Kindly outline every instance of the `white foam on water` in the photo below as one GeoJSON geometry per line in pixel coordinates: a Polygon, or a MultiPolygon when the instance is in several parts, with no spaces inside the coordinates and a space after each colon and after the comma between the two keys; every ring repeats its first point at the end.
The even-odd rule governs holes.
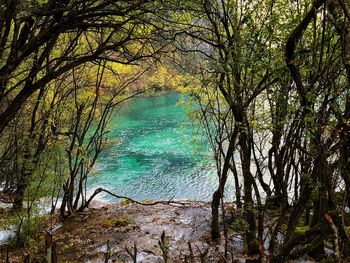
{"type": "Polygon", "coordinates": [[[8,228],[0,230],[0,246],[8,244],[15,236],[15,227],[13,226],[9,226],[8,228]]]}

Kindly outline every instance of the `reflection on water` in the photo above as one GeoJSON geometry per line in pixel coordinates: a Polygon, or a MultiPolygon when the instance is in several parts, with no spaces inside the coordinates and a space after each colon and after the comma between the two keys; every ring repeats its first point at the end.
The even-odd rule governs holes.
{"type": "MultiPolygon", "coordinates": [[[[140,200],[153,199],[179,199],[208,200],[212,194],[217,184],[215,169],[210,148],[205,139],[203,134],[199,134],[199,127],[194,127],[188,120],[184,108],[175,105],[179,100],[179,94],[170,93],[151,97],[136,98],[129,101],[117,116],[111,125],[110,139],[117,142],[111,144],[101,155],[96,166],[95,176],[91,177],[89,184],[90,189],[101,186],[107,188],[117,194],[124,195],[140,200]]],[[[106,200],[115,201],[113,197],[103,196],[106,200]]]]}

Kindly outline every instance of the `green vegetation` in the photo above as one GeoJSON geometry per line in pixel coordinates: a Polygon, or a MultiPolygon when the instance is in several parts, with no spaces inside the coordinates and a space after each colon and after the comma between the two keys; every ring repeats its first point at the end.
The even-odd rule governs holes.
{"type": "Polygon", "coordinates": [[[104,227],[124,227],[132,223],[130,219],[122,217],[114,219],[110,218],[109,218],[102,221],[101,224],[104,227]]]}
{"type": "Polygon", "coordinates": [[[302,227],[296,227],[295,232],[297,234],[303,234],[307,231],[311,229],[310,228],[309,226],[304,226],[302,227]]]}
{"type": "MultiPolygon", "coordinates": [[[[183,103],[191,106],[192,119],[202,125],[212,150],[218,177],[218,186],[212,197],[211,235],[213,240],[220,240],[224,235],[226,244],[223,259],[229,260],[227,231],[230,225],[237,229],[237,220],[227,218],[224,207],[225,196],[231,196],[242,213],[241,219],[244,244],[250,257],[257,254],[262,258],[265,254],[262,243],[269,237],[270,262],[281,262],[307,254],[319,260],[325,259],[324,249],[327,242],[332,244],[332,257],[336,261],[350,256],[350,242],[344,212],[350,209],[350,1],[340,0],[261,1],[215,0],[176,1],[142,0],[121,1],[97,0],[41,0],[34,1],[0,0],[0,180],[3,195],[9,196],[12,204],[11,216],[15,221],[17,246],[26,245],[35,239],[40,224],[39,201],[48,198],[51,202],[51,214],[58,208],[62,220],[85,210],[98,192],[91,196],[87,196],[87,181],[101,152],[108,144],[108,125],[125,101],[141,93],[177,90],[185,94],[183,103]],[[229,177],[233,177],[234,189],[224,192],[229,177]],[[277,211],[278,217],[268,217],[271,210],[277,211]]],[[[169,251],[163,243],[162,249],[165,262],[169,251]]],[[[117,218],[115,224],[124,225],[129,223],[117,218]]]]}

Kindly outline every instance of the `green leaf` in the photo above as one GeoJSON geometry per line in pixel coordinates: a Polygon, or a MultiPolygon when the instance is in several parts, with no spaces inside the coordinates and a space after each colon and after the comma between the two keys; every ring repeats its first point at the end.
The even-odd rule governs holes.
{"type": "Polygon", "coordinates": [[[37,2],[40,6],[41,5],[47,4],[48,0],[37,0],[37,2]]]}

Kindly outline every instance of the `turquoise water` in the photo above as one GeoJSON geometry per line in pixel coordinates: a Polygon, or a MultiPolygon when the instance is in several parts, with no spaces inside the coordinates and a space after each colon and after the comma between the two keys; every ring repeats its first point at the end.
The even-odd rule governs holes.
{"type": "MultiPolygon", "coordinates": [[[[139,200],[166,200],[172,198],[176,199],[209,200],[217,184],[217,180],[210,148],[200,127],[193,124],[189,121],[184,108],[176,105],[180,98],[176,92],[149,97],[143,97],[133,98],[124,105],[111,124],[109,137],[113,142],[101,155],[97,163],[94,174],[89,180],[90,188],[104,187],[119,195],[124,195],[139,200]]],[[[106,195],[102,198],[109,201],[117,201],[114,197],[106,195]]]]}

